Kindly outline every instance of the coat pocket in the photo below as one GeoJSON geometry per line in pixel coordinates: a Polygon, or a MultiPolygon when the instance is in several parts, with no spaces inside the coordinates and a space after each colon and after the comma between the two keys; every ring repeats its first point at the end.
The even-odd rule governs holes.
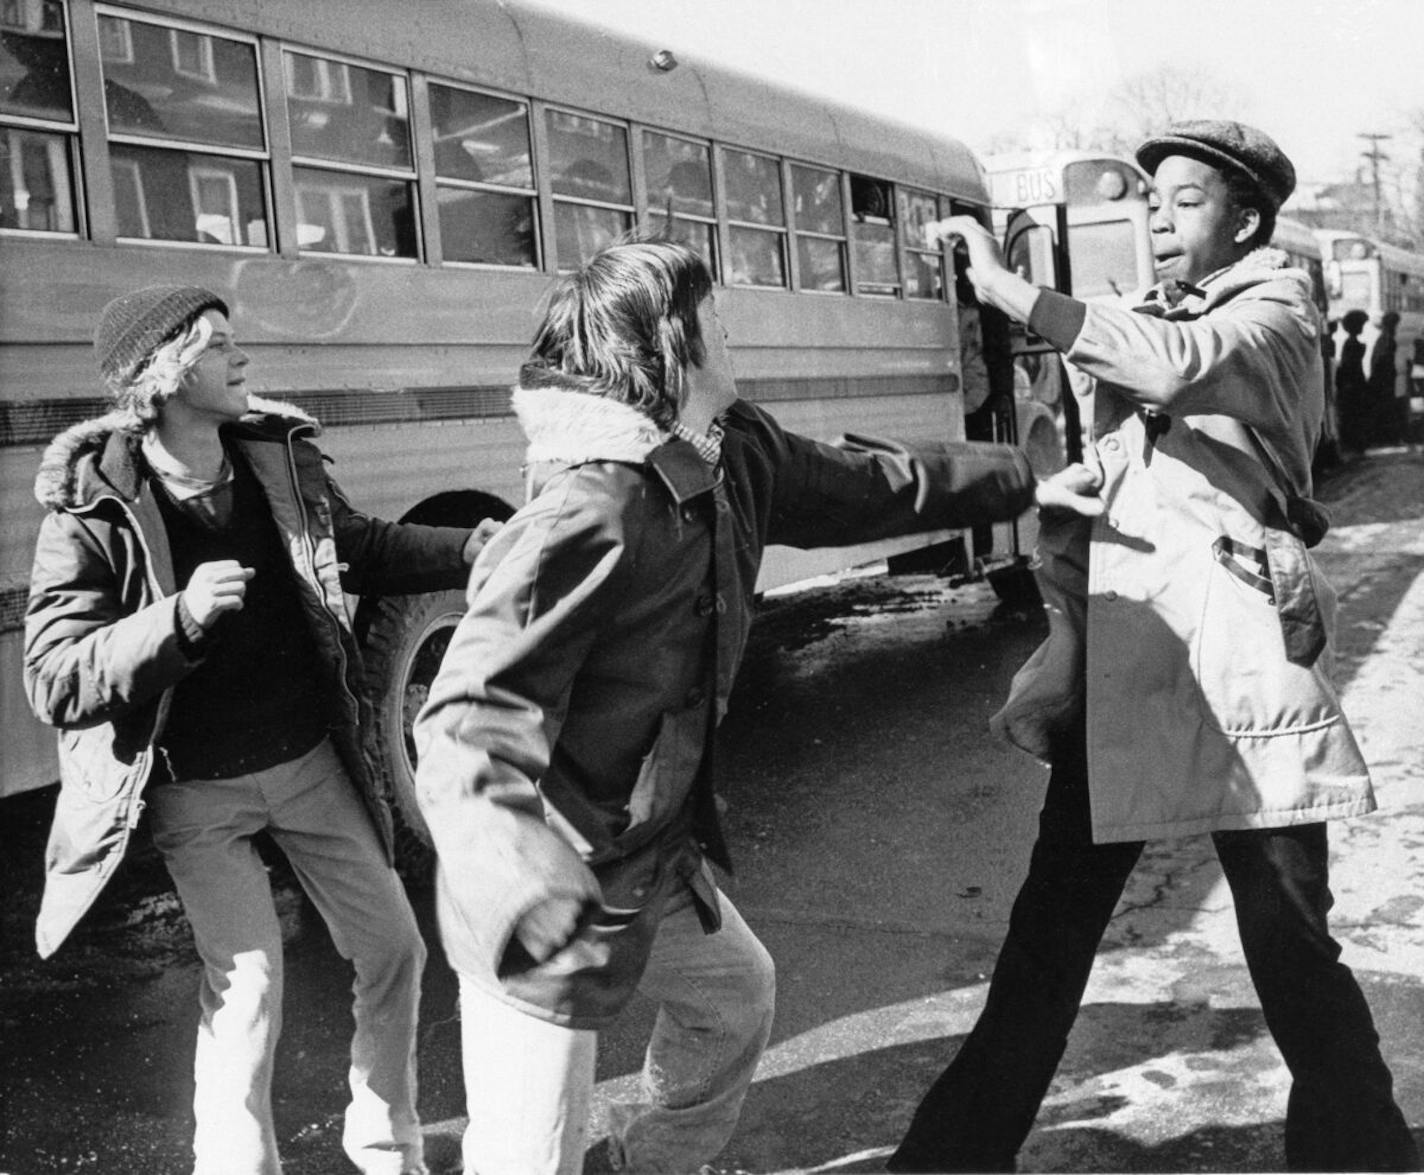
{"type": "Polygon", "coordinates": [[[662,716],[654,743],[643,759],[638,778],[628,800],[628,821],[622,837],[639,837],[641,827],[657,828],[684,805],[692,787],[706,747],[708,727],[708,715],[705,703],[687,710],[666,713],[662,716]]]}
{"type": "Polygon", "coordinates": [[[115,755],[113,744],[113,728],[106,723],[95,727],[61,730],[59,734],[59,760],[63,785],[94,803],[106,802],[118,795],[128,781],[129,769],[115,755]]]}
{"type": "Polygon", "coordinates": [[[1262,736],[1300,730],[1339,720],[1339,712],[1332,690],[1314,666],[1292,660],[1279,607],[1278,569],[1271,564],[1271,551],[1222,535],[1211,543],[1211,561],[1203,569],[1204,582],[1200,620],[1193,640],[1192,667],[1203,702],[1207,724],[1227,734],[1262,736]]]}

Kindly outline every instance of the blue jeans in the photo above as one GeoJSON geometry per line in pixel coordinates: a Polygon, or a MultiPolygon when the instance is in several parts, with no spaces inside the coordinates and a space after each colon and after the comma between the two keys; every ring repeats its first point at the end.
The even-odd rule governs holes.
{"type": "MultiPolygon", "coordinates": [[[[1018,894],[982,1013],[954,1059],[924,1097],[888,1169],[901,1172],[1012,1171],[1063,1053],[1104,931],[1143,847],[1143,842],[1092,843],[1085,754],[1081,740],[1056,756],[1026,881],[1018,894]]],[[[1380,1055],[1376,1031],[1363,995],[1328,931],[1328,846],[1324,823],[1292,827],[1214,833],[1213,841],[1234,901],[1243,951],[1269,1028],[1292,1076],[1284,1136],[1288,1168],[1311,1171],[1416,1170],[1418,1151],[1392,1095],[1392,1078],[1380,1055]]]]}
{"type": "MultiPolygon", "coordinates": [[[[689,890],[684,887],[670,898],[638,989],[659,1005],[652,1037],[647,1050],[638,1102],[613,1107],[611,1147],[615,1162],[630,1172],[690,1173],[719,1154],[733,1133],[754,1072],[770,1034],[774,1001],[774,968],[770,956],[725,895],[718,894],[723,924],[717,933],[705,934],[689,890]]],[[[534,1018],[460,977],[463,1057],[469,1122],[464,1138],[465,1169],[483,1175],[575,1175],[581,1171],[596,1059],[597,1032],[570,1028],[534,1018]]]]}
{"type": "Polygon", "coordinates": [[[195,1071],[195,1175],[278,1175],[280,1168],[271,1107],[273,1059],[282,1019],[282,938],[267,872],[253,844],[254,835],[265,828],[281,846],[303,887],[326,922],[338,951],[354,964],[354,1032],[342,1146],[365,1175],[393,1175],[422,1169],[422,1142],[416,1110],[416,1025],[425,947],[399,879],[388,864],[369,815],[331,744],[325,740],[310,753],[267,770],[227,779],[171,782],[156,786],[147,794],[154,838],[174,881],[203,964],[195,1071]]]}

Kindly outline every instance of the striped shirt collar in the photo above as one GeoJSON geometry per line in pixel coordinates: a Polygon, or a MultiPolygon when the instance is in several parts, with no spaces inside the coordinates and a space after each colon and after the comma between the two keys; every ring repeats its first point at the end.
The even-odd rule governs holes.
{"type": "Polygon", "coordinates": [[[669,430],[670,436],[687,442],[692,445],[702,459],[708,464],[715,467],[720,461],[722,440],[724,435],[723,427],[718,421],[713,421],[706,433],[698,433],[679,421],[673,424],[669,430]]]}

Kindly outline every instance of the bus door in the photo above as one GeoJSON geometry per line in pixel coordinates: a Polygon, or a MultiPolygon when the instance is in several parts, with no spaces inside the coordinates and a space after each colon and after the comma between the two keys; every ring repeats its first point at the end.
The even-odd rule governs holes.
{"type": "MultiPolygon", "coordinates": [[[[1058,359],[1046,343],[1029,337],[1024,327],[993,307],[980,305],[967,277],[968,257],[963,242],[948,243],[960,321],[960,337],[966,412],[965,431],[966,439],[1018,445],[1025,450],[1035,473],[1042,478],[1064,466],[1063,445],[1052,410],[1028,396],[1026,371],[1040,363],[1056,364],[1058,359]]],[[[1006,603],[1014,604],[1038,599],[1027,564],[1037,538],[1036,516],[1031,512],[1016,520],[970,528],[971,558],[960,562],[961,571],[948,573],[951,583],[987,580],[1006,603]]],[[[1030,231],[1022,237],[1021,249],[1048,250],[1049,255],[1012,265],[1040,282],[1056,263],[1052,256],[1055,234],[1050,227],[1045,235],[1030,231]]]]}
{"type": "MultiPolygon", "coordinates": [[[[1149,178],[1130,160],[1110,155],[1068,159],[1056,168],[1028,168],[1004,172],[995,178],[995,196],[1015,203],[995,211],[995,223],[1002,230],[1006,263],[1029,281],[1082,300],[1117,302],[1149,287],[1155,279],[1148,204],[1149,178]]],[[[1013,341],[1018,396],[1021,404],[1019,436],[1031,459],[1047,469],[1081,458],[1081,432],[1075,397],[1070,392],[1061,360],[1044,342],[1018,326],[1013,341]],[[1057,425],[1058,441],[1055,447],[1048,430],[1037,420],[1045,408],[1057,425]]]]}

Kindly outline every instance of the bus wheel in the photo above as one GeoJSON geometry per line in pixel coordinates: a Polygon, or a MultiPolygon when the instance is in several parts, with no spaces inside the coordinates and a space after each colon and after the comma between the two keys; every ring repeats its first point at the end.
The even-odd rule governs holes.
{"type": "Polygon", "coordinates": [[[434,857],[429,831],[415,798],[416,753],[411,730],[414,719],[424,703],[453,632],[466,610],[463,591],[450,590],[416,595],[383,597],[375,606],[366,635],[364,653],[367,690],[376,714],[373,737],[384,791],[396,814],[396,866],[410,884],[428,884],[433,877],[434,857]]]}

